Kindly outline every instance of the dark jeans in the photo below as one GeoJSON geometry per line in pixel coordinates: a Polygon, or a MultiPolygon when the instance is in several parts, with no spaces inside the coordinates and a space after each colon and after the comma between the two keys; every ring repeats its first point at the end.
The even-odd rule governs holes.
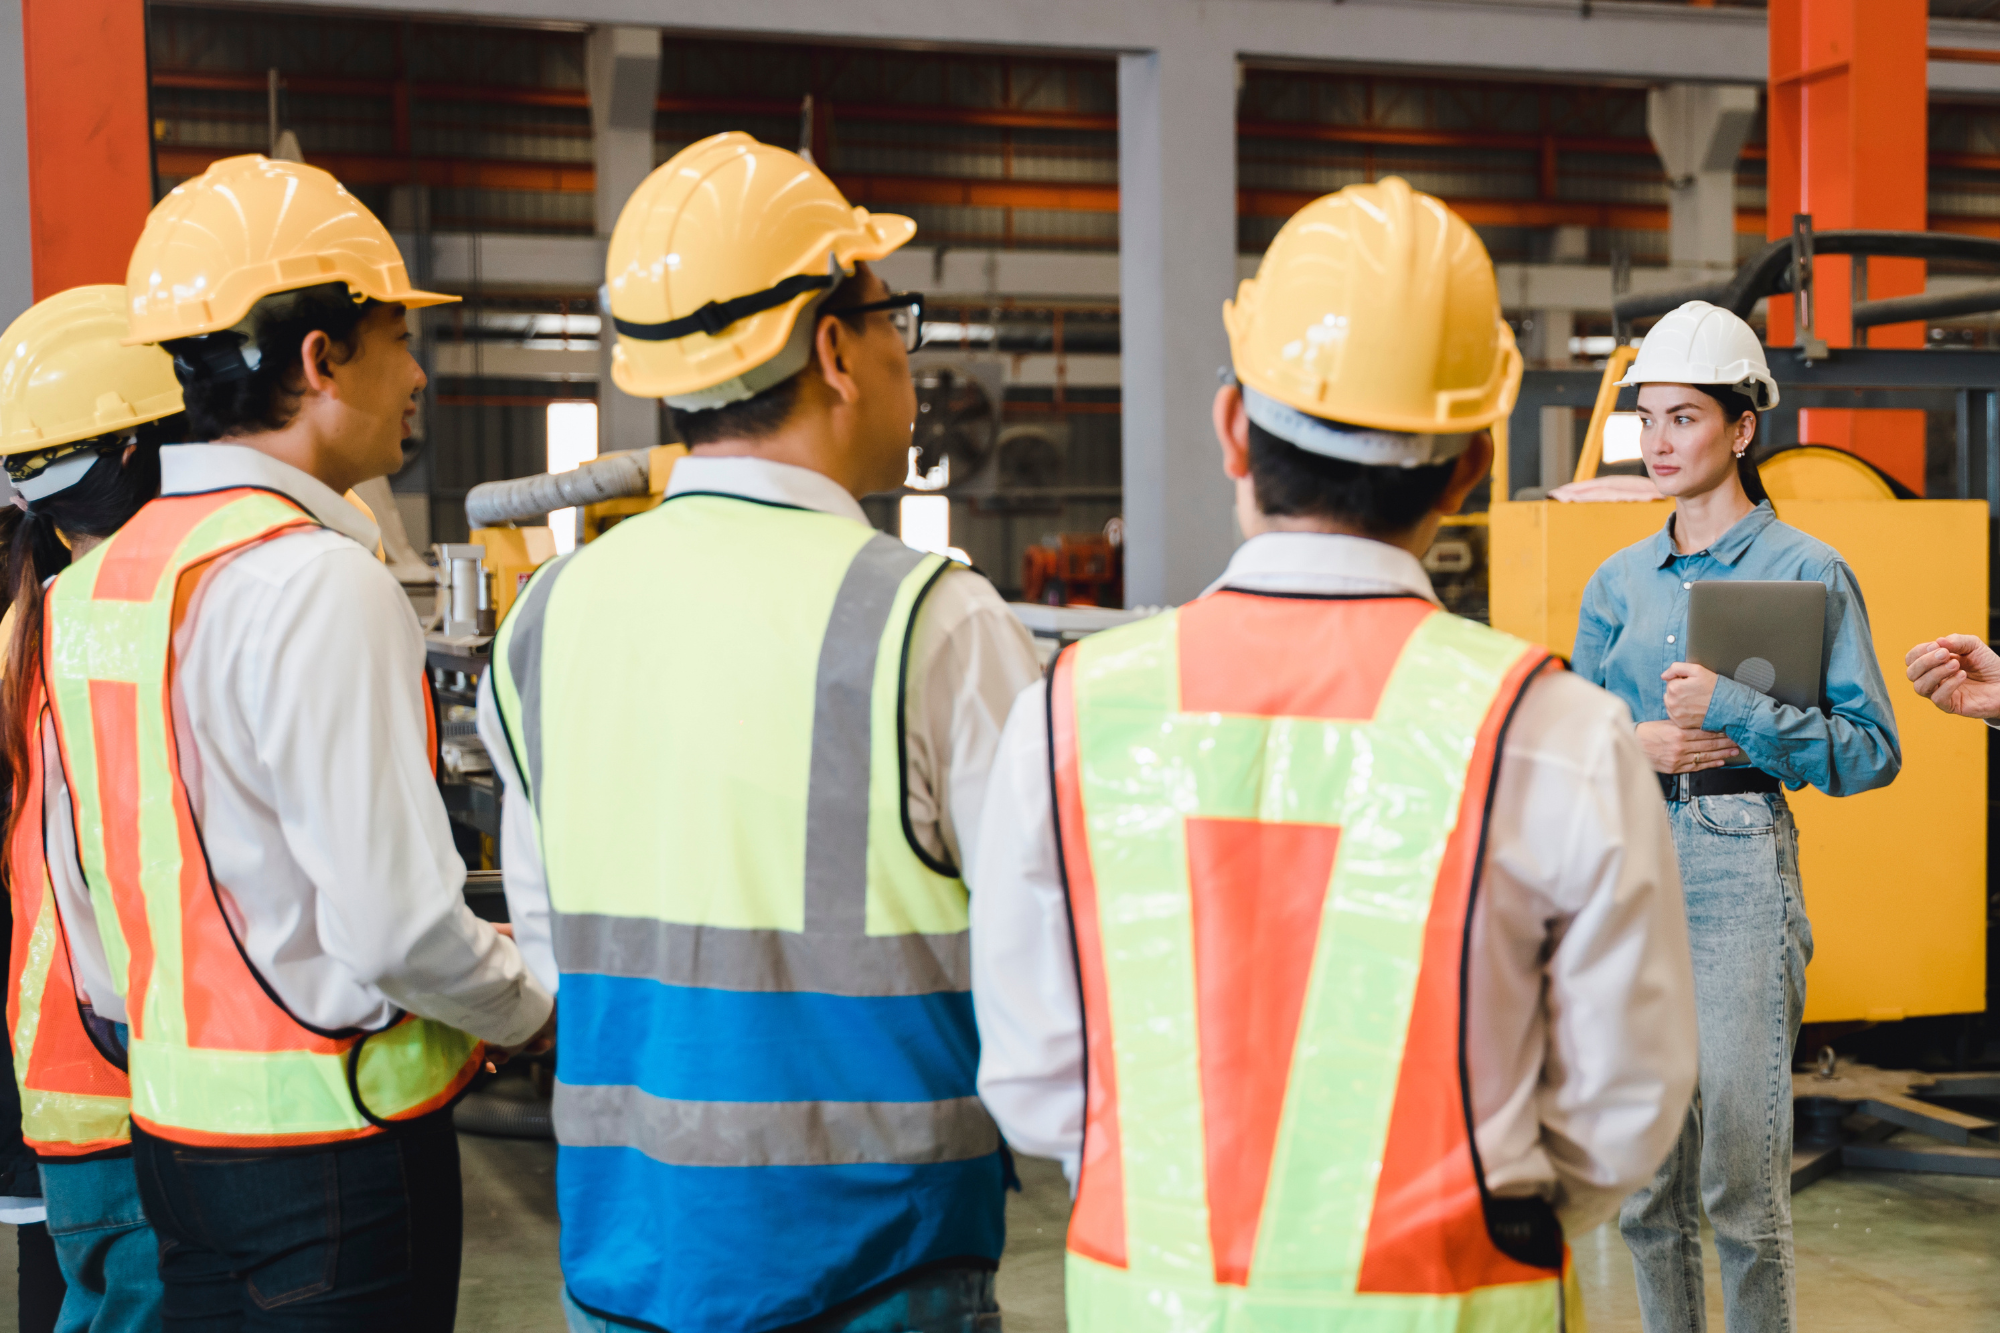
{"type": "Polygon", "coordinates": [[[463,1212],[458,1144],[449,1113],[440,1113],[394,1134],[319,1150],[284,1150],[261,1155],[193,1148],[134,1133],[135,1161],[143,1205],[159,1238],[165,1329],[181,1333],[252,1333],[259,1330],[309,1330],[318,1333],[449,1333],[454,1324],[460,1271],[463,1212]]]}
{"type": "MultiPolygon", "coordinates": [[[[1002,1315],[995,1297],[995,1273],[982,1269],[948,1268],[917,1276],[874,1299],[787,1327],[784,1333],[1002,1333],[1002,1315]]],[[[565,1289],[563,1302],[569,1333],[626,1333],[634,1327],[591,1314],[576,1304],[565,1289]]]]}
{"type": "Polygon", "coordinates": [[[18,1287],[18,1326],[22,1333],[50,1333],[57,1328],[66,1288],[51,1237],[44,1222],[17,1226],[18,1287]]]}

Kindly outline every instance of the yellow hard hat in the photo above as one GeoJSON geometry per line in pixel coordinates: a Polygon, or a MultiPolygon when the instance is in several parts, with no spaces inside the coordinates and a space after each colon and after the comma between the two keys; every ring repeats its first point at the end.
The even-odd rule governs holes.
{"type": "Polygon", "coordinates": [[[170,355],[156,347],[126,345],[125,288],[109,284],[76,287],[39,301],[0,333],[0,456],[14,456],[117,433],[182,411],[183,400],[170,355]]]}
{"type": "Polygon", "coordinates": [[[453,302],[460,298],[413,289],[399,251],[382,223],[329,173],[312,166],[250,154],[218,160],[200,177],[177,186],[153,208],[129,263],[127,281],[132,343],[154,343],[215,333],[239,324],[259,301],[272,294],[342,282],[357,296],[414,308],[453,302]]]}
{"type": "Polygon", "coordinates": [[[765,144],[742,132],[728,132],[693,143],[650,174],[624,205],[608,246],[604,305],[619,334],[611,370],[616,386],[635,396],[665,398],[674,406],[697,411],[750,397],[802,369],[810,352],[810,330],[794,339],[801,311],[823,298],[863,261],[879,260],[907,242],[917,229],[912,219],[853,207],[821,170],[797,154],[765,144]]]}
{"type": "Polygon", "coordinates": [[[1223,311],[1235,373],[1245,388],[1307,416],[1380,432],[1455,435],[1481,430],[1510,412],[1521,380],[1523,361],[1501,312],[1493,264],[1474,230],[1442,202],[1391,176],[1377,183],[1354,185],[1310,203],[1287,221],[1263,257],[1256,278],[1244,281],[1223,311]]]}

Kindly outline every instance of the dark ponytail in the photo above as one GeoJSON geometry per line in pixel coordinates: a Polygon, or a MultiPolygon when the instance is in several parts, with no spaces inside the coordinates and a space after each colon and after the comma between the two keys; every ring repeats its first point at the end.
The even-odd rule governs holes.
{"type": "Polygon", "coordinates": [[[1714,400],[1720,408],[1726,423],[1732,427],[1747,413],[1753,417],[1753,433],[1751,442],[1737,460],[1737,474],[1743,489],[1753,505],[1767,503],[1770,498],[1762,482],[1760,473],[1752,455],[1757,443],[1754,426],[1762,423],[1752,399],[1735,387],[1716,385],[1693,386],[1714,400]]]}
{"type": "Polygon", "coordinates": [[[141,426],[136,432],[88,442],[100,451],[94,464],[76,483],[23,508],[13,504],[0,505],[0,551],[4,551],[5,567],[0,577],[0,615],[11,609],[15,620],[10,640],[4,645],[4,676],[0,676],[0,758],[7,796],[6,834],[9,839],[21,811],[13,795],[23,789],[32,746],[39,743],[26,712],[32,684],[39,676],[43,634],[42,583],[71,564],[72,554],[64,539],[109,537],[160,492],[160,444],[184,438],[185,419],[178,415],[141,426]],[[135,446],[129,462],[123,457],[126,446],[135,446]]]}

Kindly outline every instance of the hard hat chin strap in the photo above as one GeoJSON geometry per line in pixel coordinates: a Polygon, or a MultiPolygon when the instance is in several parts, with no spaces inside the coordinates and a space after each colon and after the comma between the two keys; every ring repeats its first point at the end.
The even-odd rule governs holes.
{"type": "MultiPolygon", "coordinates": [[[[795,275],[767,289],[721,302],[711,301],[684,317],[656,324],[638,323],[611,316],[615,329],[622,335],[643,341],[669,341],[699,333],[717,337],[733,323],[784,304],[806,292],[835,286],[841,279],[837,272],[824,275],[795,275]]],[[[604,313],[610,313],[607,301],[604,313]]]]}
{"type": "Polygon", "coordinates": [[[801,372],[811,359],[818,322],[819,309],[831,294],[830,288],[799,312],[786,343],[775,356],[729,380],[692,394],[671,396],[665,399],[669,407],[682,412],[707,411],[750,399],[801,372]]]}
{"type": "Polygon", "coordinates": [[[231,330],[190,339],[178,339],[166,345],[172,356],[176,377],[184,387],[198,379],[213,383],[221,383],[247,378],[261,366],[261,351],[244,335],[231,330]]]}

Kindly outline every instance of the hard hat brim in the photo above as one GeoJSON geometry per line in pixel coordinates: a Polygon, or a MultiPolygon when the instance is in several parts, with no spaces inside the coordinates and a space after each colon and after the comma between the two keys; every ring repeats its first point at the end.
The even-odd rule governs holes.
{"type": "Polygon", "coordinates": [[[314,276],[273,286],[258,293],[255,299],[237,308],[233,305],[225,311],[175,330],[171,337],[158,339],[130,336],[122,340],[122,345],[133,346],[204,336],[233,328],[242,322],[262,300],[288,292],[339,282],[366,298],[387,305],[400,305],[409,310],[462,302],[462,296],[406,288],[380,293],[368,289],[342,274],[314,276]]]}

